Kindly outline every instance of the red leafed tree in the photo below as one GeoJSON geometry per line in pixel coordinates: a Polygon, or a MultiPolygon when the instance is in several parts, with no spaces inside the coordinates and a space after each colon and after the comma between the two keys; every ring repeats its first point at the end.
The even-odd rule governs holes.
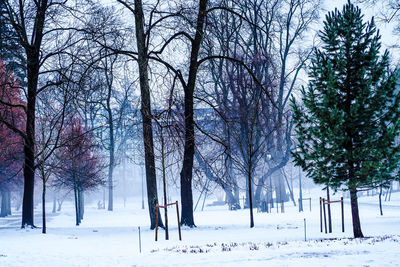
{"type": "Polygon", "coordinates": [[[11,191],[17,186],[22,184],[23,143],[23,127],[25,120],[24,104],[20,97],[20,89],[12,74],[7,70],[3,62],[0,59],[0,190],[2,201],[0,217],[4,217],[11,214],[11,191]]]}
{"type": "Polygon", "coordinates": [[[102,173],[103,168],[96,147],[92,144],[91,135],[83,130],[82,127],[81,120],[73,117],[69,122],[62,135],[62,146],[57,155],[59,159],[59,166],[57,166],[57,178],[54,183],[57,186],[61,186],[73,190],[75,199],[76,225],[79,225],[83,217],[83,192],[89,190],[94,190],[97,186],[105,184],[102,173]]]}

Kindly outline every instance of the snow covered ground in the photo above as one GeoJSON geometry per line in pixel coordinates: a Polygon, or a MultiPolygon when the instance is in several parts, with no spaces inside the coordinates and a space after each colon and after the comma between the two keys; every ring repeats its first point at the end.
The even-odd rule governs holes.
{"type": "MultiPolygon", "coordinates": [[[[324,192],[315,192],[311,213],[308,209],[308,202],[304,203],[305,211],[301,213],[291,204],[286,203],[285,213],[277,213],[275,208],[272,213],[255,213],[255,228],[249,229],[249,210],[228,211],[226,207],[205,207],[204,211],[195,211],[195,220],[197,227],[192,229],[182,228],[183,241],[178,240],[176,214],[174,209],[169,209],[170,233],[170,241],[164,241],[164,230],[159,230],[159,242],[154,241],[154,231],[148,230],[148,217],[147,210],[142,210],[140,201],[128,200],[126,208],[117,204],[114,212],[97,209],[96,203],[87,205],[83,222],[79,227],[74,226],[74,212],[72,203],[65,203],[62,212],[53,215],[49,211],[48,234],[41,234],[41,229],[19,229],[20,213],[6,218],[0,218],[0,266],[163,266],[331,266],[400,266],[400,193],[393,193],[390,202],[383,202],[384,216],[379,215],[377,196],[360,198],[360,212],[363,232],[367,239],[352,239],[352,233],[349,200],[345,198],[345,233],[341,232],[340,204],[332,206],[333,226],[333,234],[320,233],[319,211],[317,195],[324,196],[324,192]],[[142,251],[139,253],[139,225],[141,229],[142,251]],[[307,241],[304,241],[304,218],[307,226],[307,241]]],[[[37,226],[40,226],[40,215],[35,218],[37,226]]],[[[331,198],[338,199],[338,195],[331,198]]]]}

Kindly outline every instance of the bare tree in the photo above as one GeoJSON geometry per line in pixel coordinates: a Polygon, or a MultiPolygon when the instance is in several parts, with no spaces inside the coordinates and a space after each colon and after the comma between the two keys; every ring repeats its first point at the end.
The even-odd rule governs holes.
{"type": "Polygon", "coordinates": [[[9,24],[16,32],[19,45],[23,47],[27,77],[26,100],[25,112],[26,112],[26,128],[23,133],[17,129],[11,128],[24,138],[24,153],[25,157],[24,170],[24,191],[22,217],[22,227],[29,226],[34,227],[33,198],[34,191],[35,165],[35,146],[36,104],[38,95],[50,90],[56,86],[64,83],[63,75],[50,75],[52,74],[64,72],[53,63],[58,61],[60,55],[64,54],[68,54],[67,50],[77,44],[80,40],[78,34],[76,21],[63,19],[71,12],[80,12],[84,13],[88,10],[79,1],[64,1],[60,2],[44,0],[32,1],[21,1],[5,0],[3,3],[5,7],[5,12],[0,15],[3,22],[9,24]]]}

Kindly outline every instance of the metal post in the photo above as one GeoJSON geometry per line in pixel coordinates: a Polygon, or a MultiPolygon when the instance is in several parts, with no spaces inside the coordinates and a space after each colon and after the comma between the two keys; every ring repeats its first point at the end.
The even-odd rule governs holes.
{"type": "Polygon", "coordinates": [[[140,226],[138,227],[139,235],[139,250],[141,254],[141,235],[140,226]]]}
{"type": "Polygon", "coordinates": [[[327,233],[327,229],[326,216],[325,201],[324,197],[322,200],[323,204],[323,209],[324,219],[325,233],[327,233]]]}
{"type": "Polygon", "coordinates": [[[177,217],[178,223],[179,239],[180,240],[182,240],[181,231],[181,227],[180,223],[179,214],[178,201],[176,201],[177,217]]]}
{"type": "Polygon", "coordinates": [[[320,208],[320,231],[323,232],[322,216],[322,199],[320,196],[320,202],[319,200],[320,208]]]}
{"type": "Polygon", "coordinates": [[[299,212],[302,212],[303,210],[303,206],[302,199],[303,201],[302,194],[302,190],[301,175],[301,169],[299,166],[299,212]]]}
{"type": "Polygon", "coordinates": [[[307,241],[306,236],[306,220],[304,217],[304,241],[307,241]]]}
{"type": "Polygon", "coordinates": [[[341,206],[342,220],[342,232],[345,232],[344,225],[344,208],[343,197],[341,197],[341,206]]]}
{"type": "Polygon", "coordinates": [[[159,209],[159,205],[160,204],[156,203],[156,219],[155,234],[155,241],[157,241],[158,237],[158,217],[159,209]]]}
{"type": "Polygon", "coordinates": [[[145,164],[141,165],[142,183],[141,187],[142,195],[142,209],[144,209],[144,165],[145,164]]]}

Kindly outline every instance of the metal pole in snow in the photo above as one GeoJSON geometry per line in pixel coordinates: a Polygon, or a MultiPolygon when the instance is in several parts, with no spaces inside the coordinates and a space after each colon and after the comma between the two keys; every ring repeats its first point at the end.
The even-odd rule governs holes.
{"type": "Polygon", "coordinates": [[[306,236],[306,220],[304,217],[304,240],[307,241],[306,236]]]}
{"type": "Polygon", "coordinates": [[[141,235],[140,226],[138,227],[139,235],[139,250],[141,254],[141,235]]]}

